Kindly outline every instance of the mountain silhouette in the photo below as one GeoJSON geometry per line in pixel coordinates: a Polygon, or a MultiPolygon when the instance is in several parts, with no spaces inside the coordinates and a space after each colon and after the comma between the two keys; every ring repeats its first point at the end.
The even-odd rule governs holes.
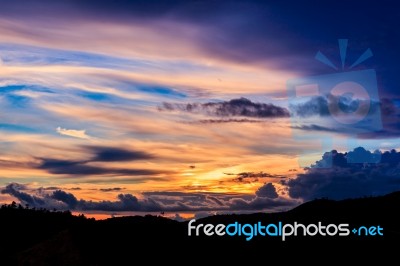
{"type": "Polygon", "coordinates": [[[351,233],[347,236],[292,236],[283,241],[280,237],[256,236],[249,241],[243,236],[206,236],[202,234],[198,236],[188,236],[188,221],[180,222],[159,216],[132,216],[113,218],[98,221],[80,216],[74,216],[68,211],[61,212],[26,208],[16,204],[4,205],[0,208],[0,217],[2,228],[0,245],[1,265],[120,265],[124,263],[133,263],[138,257],[143,258],[144,254],[153,254],[148,261],[161,261],[173,258],[179,258],[183,254],[199,260],[214,256],[231,260],[239,257],[256,258],[264,254],[287,254],[304,249],[312,252],[318,249],[335,254],[351,253],[354,248],[360,249],[366,254],[386,249],[396,244],[400,238],[400,191],[383,196],[352,199],[337,201],[326,199],[318,199],[303,204],[287,212],[275,213],[233,214],[211,216],[197,220],[194,224],[228,224],[237,222],[242,224],[273,223],[311,223],[336,224],[345,223],[350,224],[349,230],[363,226],[379,226],[383,228],[383,235],[368,236],[351,233]]]}

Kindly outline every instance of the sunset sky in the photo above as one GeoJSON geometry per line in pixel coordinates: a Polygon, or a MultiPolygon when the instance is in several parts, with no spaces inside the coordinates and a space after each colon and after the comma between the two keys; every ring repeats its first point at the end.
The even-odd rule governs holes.
{"type": "MultiPolygon", "coordinates": [[[[381,155],[387,164],[374,170],[358,169],[333,163],[340,170],[329,168],[304,169],[322,158],[323,153],[335,149],[341,155],[360,146],[366,149],[357,151],[370,156],[374,150],[389,151],[400,147],[400,77],[398,73],[400,58],[399,10],[390,7],[393,1],[339,3],[335,1],[299,3],[295,1],[267,1],[262,4],[252,1],[94,1],[0,1],[0,203],[15,201],[35,207],[67,209],[99,218],[127,214],[165,211],[170,216],[183,217],[216,213],[268,211],[287,210],[306,200],[321,196],[336,198],[386,193],[399,189],[398,152],[381,155]],[[371,111],[382,127],[372,129],[368,126],[343,126],[333,123],[327,108],[328,95],[314,96],[302,101],[288,99],[288,81],[306,77],[345,72],[369,48],[374,55],[350,70],[375,69],[379,97],[371,98],[371,111]],[[341,68],[338,39],[348,39],[345,67],[341,68]],[[315,59],[318,50],[339,67],[335,70],[315,59]],[[356,172],[368,178],[361,181],[352,179],[356,172]],[[347,175],[347,182],[335,181],[347,175]]],[[[344,108],[351,108],[358,100],[345,98],[344,108]]]]}

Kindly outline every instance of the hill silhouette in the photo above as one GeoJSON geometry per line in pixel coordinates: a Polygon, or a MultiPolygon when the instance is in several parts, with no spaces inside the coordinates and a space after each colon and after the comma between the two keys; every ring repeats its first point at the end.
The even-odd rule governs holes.
{"type": "Polygon", "coordinates": [[[257,236],[247,242],[244,236],[194,236],[188,236],[188,222],[179,222],[158,216],[136,216],[113,218],[98,221],[80,216],[74,216],[68,211],[62,212],[25,208],[18,204],[3,205],[0,209],[0,216],[2,228],[0,249],[2,265],[118,265],[128,262],[133,262],[138,257],[143,257],[145,253],[155,254],[149,260],[162,260],[173,257],[178,258],[183,254],[199,259],[214,256],[233,259],[247,256],[255,259],[266,252],[274,255],[293,252],[302,248],[312,251],[322,247],[324,251],[347,252],[351,253],[354,247],[362,249],[364,253],[374,252],[378,249],[386,249],[400,240],[400,191],[383,196],[336,201],[325,199],[319,199],[305,203],[287,212],[275,213],[259,213],[243,215],[216,215],[197,220],[195,224],[228,224],[236,222],[254,224],[259,222],[266,223],[316,223],[333,224],[346,223],[350,224],[350,229],[361,226],[382,226],[384,236],[359,236],[352,233],[348,237],[332,236],[308,236],[288,237],[285,242],[279,237],[257,236]]]}

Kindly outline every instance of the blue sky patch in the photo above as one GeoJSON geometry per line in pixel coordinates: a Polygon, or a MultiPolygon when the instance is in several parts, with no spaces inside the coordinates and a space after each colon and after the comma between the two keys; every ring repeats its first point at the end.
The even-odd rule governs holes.
{"type": "Polygon", "coordinates": [[[35,129],[30,127],[20,125],[12,124],[0,123],[0,130],[3,131],[23,132],[30,133],[36,133],[39,131],[35,129]]]}
{"type": "Polygon", "coordinates": [[[141,86],[137,88],[139,91],[151,94],[162,95],[162,96],[178,98],[186,98],[187,96],[183,93],[177,91],[173,89],[167,87],[155,86],[141,86]]]}

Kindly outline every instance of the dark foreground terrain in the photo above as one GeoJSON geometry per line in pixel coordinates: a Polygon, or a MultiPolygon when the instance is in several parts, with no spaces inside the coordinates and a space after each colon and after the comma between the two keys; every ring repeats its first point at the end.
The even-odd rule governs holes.
{"type": "Polygon", "coordinates": [[[213,257],[228,261],[239,259],[265,259],[265,264],[272,264],[268,261],[273,257],[281,256],[280,260],[293,259],[296,254],[304,254],[300,258],[312,261],[316,253],[325,255],[325,259],[343,259],[345,253],[366,259],[370,256],[380,257],[384,261],[390,256],[397,257],[400,237],[400,191],[385,196],[337,201],[322,199],[306,203],[288,212],[267,214],[261,213],[246,215],[221,215],[209,217],[196,221],[195,225],[200,223],[227,224],[236,222],[253,224],[260,222],[264,224],[273,223],[311,223],[336,224],[345,223],[350,224],[349,230],[361,226],[379,226],[383,228],[383,236],[359,236],[353,233],[346,237],[333,236],[289,237],[284,241],[279,237],[257,236],[247,242],[244,236],[226,236],[221,237],[213,236],[188,236],[188,223],[175,221],[155,216],[114,218],[98,221],[80,216],[74,216],[67,212],[55,212],[23,208],[15,204],[3,206],[0,210],[1,231],[0,240],[1,265],[133,265],[144,260],[151,264],[162,261],[174,264],[185,264],[185,257],[192,261],[207,260],[213,257]]]}

